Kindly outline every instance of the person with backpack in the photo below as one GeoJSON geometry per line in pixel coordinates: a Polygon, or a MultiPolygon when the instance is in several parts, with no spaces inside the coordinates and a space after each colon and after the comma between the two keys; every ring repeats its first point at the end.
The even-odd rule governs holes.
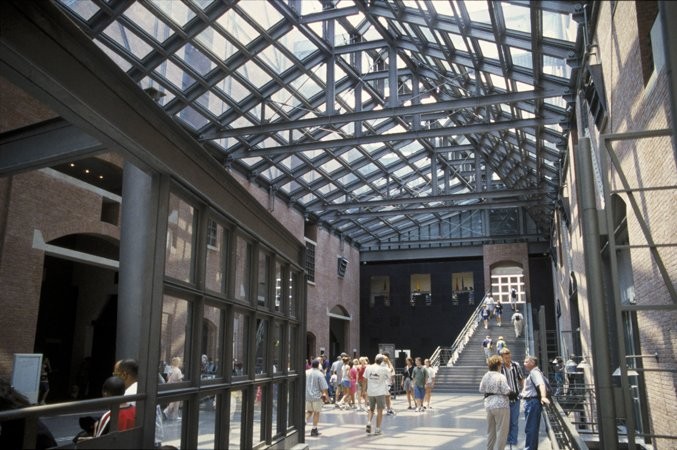
{"type": "Polygon", "coordinates": [[[548,396],[549,392],[549,384],[546,378],[538,367],[538,358],[534,356],[527,356],[524,360],[524,368],[529,374],[525,380],[521,396],[524,401],[525,427],[525,445],[524,450],[534,450],[538,449],[539,437],[539,430],[542,408],[550,404],[548,396]]]}
{"type": "Polygon", "coordinates": [[[499,336],[498,340],[496,342],[496,352],[499,356],[503,348],[507,348],[507,344],[503,336],[499,336]]]}

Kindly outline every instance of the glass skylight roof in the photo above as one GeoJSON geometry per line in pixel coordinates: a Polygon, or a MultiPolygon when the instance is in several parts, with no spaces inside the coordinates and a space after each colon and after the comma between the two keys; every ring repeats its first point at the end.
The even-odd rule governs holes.
{"type": "MultiPolygon", "coordinates": [[[[124,0],[59,0],[61,6],[115,63],[143,89],[152,87],[165,95],[157,102],[215,156],[215,165],[228,161],[230,167],[271,190],[316,222],[334,230],[363,250],[376,249],[386,241],[389,248],[411,248],[408,236],[429,236],[428,241],[417,241],[415,246],[439,246],[430,227],[451,220],[474,229],[462,233],[478,237],[478,243],[492,240],[493,231],[479,220],[481,210],[508,201],[529,205],[516,208],[526,229],[539,229],[546,241],[559,182],[557,142],[566,142],[567,96],[574,74],[567,62],[580,53],[573,14],[580,2],[534,2],[373,0],[366,1],[274,0],[151,0],[135,2],[124,0]]],[[[445,245],[453,245],[453,233],[445,238],[445,245]]],[[[505,229],[496,231],[505,240],[505,229]]]]}

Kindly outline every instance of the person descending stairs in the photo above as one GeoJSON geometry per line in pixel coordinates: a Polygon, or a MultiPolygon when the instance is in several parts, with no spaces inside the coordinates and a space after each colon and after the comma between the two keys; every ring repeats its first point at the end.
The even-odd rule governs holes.
{"type": "Polygon", "coordinates": [[[485,354],[482,344],[488,334],[494,343],[492,352],[497,354],[499,350],[498,346],[510,348],[514,361],[521,363],[525,355],[525,338],[523,333],[518,339],[513,332],[511,324],[506,320],[502,323],[506,326],[500,326],[496,320],[490,320],[487,330],[482,326],[478,326],[453,367],[440,366],[436,376],[435,391],[442,392],[476,393],[483,375],[487,370],[485,354]]]}

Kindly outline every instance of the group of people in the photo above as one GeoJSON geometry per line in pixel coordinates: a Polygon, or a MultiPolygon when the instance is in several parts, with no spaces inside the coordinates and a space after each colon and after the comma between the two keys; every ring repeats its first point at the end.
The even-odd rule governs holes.
{"type": "MultiPolygon", "coordinates": [[[[324,405],[333,402],[336,408],[366,411],[367,415],[366,433],[372,434],[372,423],[376,416],[374,435],[380,435],[384,415],[395,415],[392,406],[392,392],[395,381],[395,369],[387,353],[377,354],[373,364],[369,364],[369,358],[365,356],[352,359],[345,353],[341,353],[331,365],[324,354],[308,363],[306,374],[306,422],[312,418],[311,436],[319,436],[318,425],[320,414],[324,405]]],[[[434,383],[435,371],[427,358],[424,363],[421,358],[412,359],[408,356],[400,387],[405,391],[409,405],[408,409],[414,409],[418,412],[431,409],[430,398],[434,383]]]]}
{"type": "Polygon", "coordinates": [[[538,358],[528,355],[524,360],[524,371],[517,362],[512,361],[510,348],[504,347],[498,355],[490,355],[487,360],[488,370],[483,377],[479,386],[479,392],[484,394],[484,406],[486,411],[487,425],[487,450],[503,450],[507,444],[511,448],[517,445],[518,435],[518,424],[521,402],[524,402],[525,426],[525,443],[524,450],[533,450],[538,448],[539,432],[539,426],[543,407],[549,404],[547,384],[545,377],[538,367],[538,358]]]}
{"type": "Polygon", "coordinates": [[[421,412],[432,409],[430,402],[433,387],[437,369],[431,365],[430,360],[426,359],[422,361],[420,357],[416,357],[414,361],[411,357],[407,357],[403,372],[402,387],[407,397],[408,405],[408,409],[413,409],[417,412],[421,412]],[[415,403],[412,407],[412,399],[415,403]]]}
{"type": "MultiPolygon", "coordinates": [[[[499,300],[495,305],[492,300],[491,304],[485,303],[480,311],[480,319],[485,329],[489,329],[489,322],[492,317],[494,317],[498,326],[502,327],[502,313],[503,307],[499,300]]],[[[519,309],[515,309],[510,319],[513,325],[516,338],[522,337],[524,326],[524,318],[519,309]]]]}

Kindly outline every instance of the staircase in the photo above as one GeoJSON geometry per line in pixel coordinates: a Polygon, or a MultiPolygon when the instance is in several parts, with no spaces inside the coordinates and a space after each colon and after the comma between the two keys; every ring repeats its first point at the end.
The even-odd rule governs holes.
{"type": "Polygon", "coordinates": [[[499,336],[503,336],[512,354],[513,361],[518,362],[521,367],[525,354],[525,338],[523,334],[519,339],[515,338],[513,327],[509,319],[512,314],[510,307],[504,308],[502,327],[499,327],[492,318],[487,330],[480,324],[452,368],[440,364],[435,380],[434,392],[478,393],[481,379],[488,369],[485,360],[484,350],[481,343],[488,334],[495,343],[499,336]]]}

